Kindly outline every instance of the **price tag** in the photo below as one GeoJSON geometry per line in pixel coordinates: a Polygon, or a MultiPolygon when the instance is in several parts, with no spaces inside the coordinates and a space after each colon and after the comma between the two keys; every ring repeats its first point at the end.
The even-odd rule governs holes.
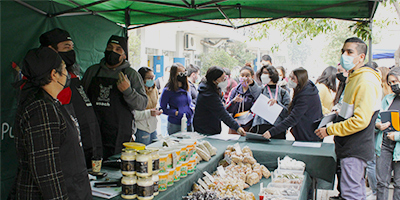
{"type": "Polygon", "coordinates": [[[233,145],[234,148],[237,153],[237,155],[242,155],[243,154],[241,150],[241,148],[239,144],[240,143],[237,143],[233,145]]]}

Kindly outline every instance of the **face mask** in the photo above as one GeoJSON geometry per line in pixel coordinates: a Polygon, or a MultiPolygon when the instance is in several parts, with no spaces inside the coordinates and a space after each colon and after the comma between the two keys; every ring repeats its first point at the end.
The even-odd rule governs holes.
{"type": "Polygon", "coordinates": [[[201,78],[198,76],[195,82],[197,84],[199,84],[201,82],[201,78]]]}
{"type": "Polygon", "coordinates": [[[354,59],[354,57],[348,56],[342,54],[340,61],[341,66],[346,70],[348,71],[349,70],[353,68],[354,68],[355,64],[353,63],[354,59]]]}
{"type": "Polygon", "coordinates": [[[218,83],[218,87],[222,90],[225,91],[228,84],[228,82],[226,79],[225,81],[218,83]]]}
{"type": "Polygon", "coordinates": [[[290,79],[289,78],[288,84],[287,84],[289,88],[295,89],[294,88],[298,85],[290,79]]]}
{"type": "Polygon", "coordinates": [[[119,63],[120,61],[120,57],[121,55],[113,51],[110,51],[106,50],[105,53],[105,60],[107,64],[113,66],[119,63]]]}
{"type": "Polygon", "coordinates": [[[262,74],[261,77],[260,77],[263,84],[268,84],[271,80],[268,74],[262,74]]]}
{"type": "Polygon", "coordinates": [[[283,80],[283,76],[279,76],[279,80],[277,81],[282,81],[283,80]]]}
{"type": "Polygon", "coordinates": [[[68,75],[61,73],[63,76],[66,76],[66,80],[65,84],[61,84],[58,80],[57,83],[59,84],[64,87],[63,88],[63,89],[67,88],[68,86],[69,88],[70,82],[71,77],[69,73],[66,74],[68,75]]]}
{"type": "Polygon", "coordinates": [[[400,88],[398,82],[397,84],[391,85],[391,88],[394,93],[398,95],[400,94],[400,88]]]}
{"type": "Polygon", "coordinates": [[[184,76],[178,75],[177,78],[178,81],[183,82],[181,83],[187,82],[187,76],[183,75],[184,76]]]}
{"type": "Polygon", "coordinates": [[[74,63],[75,65],[76,59],[76,55],[74,50],[71,50],[67,52],[58,52],[58,53],[65,63],[67,68],[68,67],[69,67],[73,65],[74,63]]]}
{"type": "Polygon", "coordinates": [[[247,81],[246,83],[247,78],[245,77],[240,77],[239,80],[241,85],[245,87],[249,86],[248,85],[247,81]]]}
{"type": "Polygon", "coordinates": [[[341,82],[346,82],[347,76],[346,78],[343,74],[343,72],[339,73],[336,74],[337,79],[341,82]]]}
{"type": "Polygon", "coordinates": [[[154,80],[152,79],[150,80],[146,80],[145,86],[151,88],[149,87],[153,87],[154,83],[154,80]]]}

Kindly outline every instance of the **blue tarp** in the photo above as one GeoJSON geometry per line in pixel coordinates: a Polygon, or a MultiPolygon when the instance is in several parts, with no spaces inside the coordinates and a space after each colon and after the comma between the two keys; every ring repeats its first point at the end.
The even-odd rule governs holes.
{"type": "Polygon", "coordinates": [[[373,58],[374,60],[379,59],[383,59],[394,58],[394,54],[396,50],[397,49],[374,49],[373,52],[373,58]]]}

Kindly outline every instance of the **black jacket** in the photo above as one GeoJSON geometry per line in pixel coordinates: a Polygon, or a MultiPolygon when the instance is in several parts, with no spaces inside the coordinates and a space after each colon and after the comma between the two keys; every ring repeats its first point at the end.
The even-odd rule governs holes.
{"type": "Polygon", "coordinates": [[[296,141],[322,141],[314,132],[315,129],[314,122],[323,116],[322,113],[322,109],[320,99],[318,94],[318,90],[314,84],[310,80],[299,93],[295,96],[293,98],[292,102],[293,106],[291,111],[288,117],[281,122],[277,124],[269,130],[271,135],[273,136],[282,132],[286,130],[290,127],[292,127],[292,132],[294,136],[296,141]]]}
{"type": "Polygon", "coordinates": [[[222,102],[222,98],[219,94],[214,87],[202,82],[199,85],[199,90],[198,88],[199,93],[197,99],[193,124],[194,124],[194,130],[202,134],[210,135],[219,134],[221,131],[221,120],[231,128],[231,129],[236,130],[239,128],[239,124],[232,118],[226,110],[222,102]]]}

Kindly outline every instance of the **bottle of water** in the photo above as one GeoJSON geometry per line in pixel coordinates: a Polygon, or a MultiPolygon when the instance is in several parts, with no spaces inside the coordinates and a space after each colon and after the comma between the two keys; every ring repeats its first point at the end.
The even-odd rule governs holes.
{"type": "Polygon", "coordinates": [[[185,113],[184,113],[182,118],[181,121],[181,132],[187,132],[187,118],[185,113]]]}

